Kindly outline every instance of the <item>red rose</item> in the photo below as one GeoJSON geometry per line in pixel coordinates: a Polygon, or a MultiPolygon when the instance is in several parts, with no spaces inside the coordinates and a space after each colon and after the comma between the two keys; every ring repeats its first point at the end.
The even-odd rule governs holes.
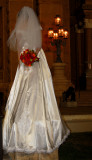
{"type": "Polygon", "coordinates": [[[27,49],[24,51],[23,52],[20,56],[20,60],[27,66],[32,66],[33,63],[37,61],[39,61],[39,59],[36,54],[32,49],[32,51],[28,49],[27,49]]]}

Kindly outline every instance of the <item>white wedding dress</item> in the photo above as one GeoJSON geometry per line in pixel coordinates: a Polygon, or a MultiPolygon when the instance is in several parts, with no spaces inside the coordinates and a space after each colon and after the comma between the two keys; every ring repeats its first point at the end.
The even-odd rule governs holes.
{"type": "Polygon", "coordinates": [[[70,132],[61,118],[60,115],[56,101],[56,100],[53,87],[52,79],[51,75],[47,62],[43,49],[41,49],[38,54],[39,59],[40,58],[39,62],[35,62],[32,67],[26,67],[21,61],[20,67],[18,66],[14,81],[8,99],[6,107],[6,113],[3,124],[3,149],[7,152],[18,152],[31,153],[35,152],[42,153],[49,153],[60,146],[64,141],[69,134],[70,132]]]}

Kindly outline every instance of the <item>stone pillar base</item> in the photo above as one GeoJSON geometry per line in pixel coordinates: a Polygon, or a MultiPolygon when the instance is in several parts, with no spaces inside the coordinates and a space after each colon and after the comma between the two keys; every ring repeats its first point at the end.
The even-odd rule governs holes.
{"type": "Polygon", "coordinates": [[[92,70],[90,70],[86,72],[86,89],[88,90],[92,90],[92,70]]]}
{"type": "Polygon", "coordinates": [[[65,65],[67,64],[63,63],[54,63],[53,65],[54,71],[53,80],[54,86],[56,97],[58,97],[62,96],[62,93],[68,89],[68,88],[71,84],[72,83],[68,80],[67,79],[65,76],[65,65]]]}

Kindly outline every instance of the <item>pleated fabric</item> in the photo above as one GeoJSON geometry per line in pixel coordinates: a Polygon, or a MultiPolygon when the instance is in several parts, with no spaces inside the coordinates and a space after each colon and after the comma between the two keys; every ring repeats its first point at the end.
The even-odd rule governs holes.
{"type": "Polygon", "coordinates": [[[70,132],[61,117],[58,108],[55,96],[52,79],[51,75],[43,49],[41,49],[38,54],[39,59],[40,58],[39,62],[35,62],[32,67],[28,67],[21,63],[19,68],[19,66],[18,66],[13,84],[8,98],[6,108],[6,112],[3,124],[3,149],[7,152],[20,152],[28,154],[35,153],[51,153],[63,143],[69,134],[70,132]]]}

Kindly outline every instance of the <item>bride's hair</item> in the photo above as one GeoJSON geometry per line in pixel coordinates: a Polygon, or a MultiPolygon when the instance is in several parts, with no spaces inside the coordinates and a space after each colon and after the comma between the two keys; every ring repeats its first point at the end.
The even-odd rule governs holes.
{"type": "Polygon", "coordinates": [[[40,25],[39,21],[33,9],[29,7],[26,6],[22,8],[17,15],[17,18],[14,30],[12,32],[8,40],[8,45],[10,48],[11,49],[15,51],[21,51],[21,50],[25,43],[29,46],[27,47],[32,50],[32,49],[41,48],[42,44],[42,40],[41,29],[42,29],[40,25]]]}

